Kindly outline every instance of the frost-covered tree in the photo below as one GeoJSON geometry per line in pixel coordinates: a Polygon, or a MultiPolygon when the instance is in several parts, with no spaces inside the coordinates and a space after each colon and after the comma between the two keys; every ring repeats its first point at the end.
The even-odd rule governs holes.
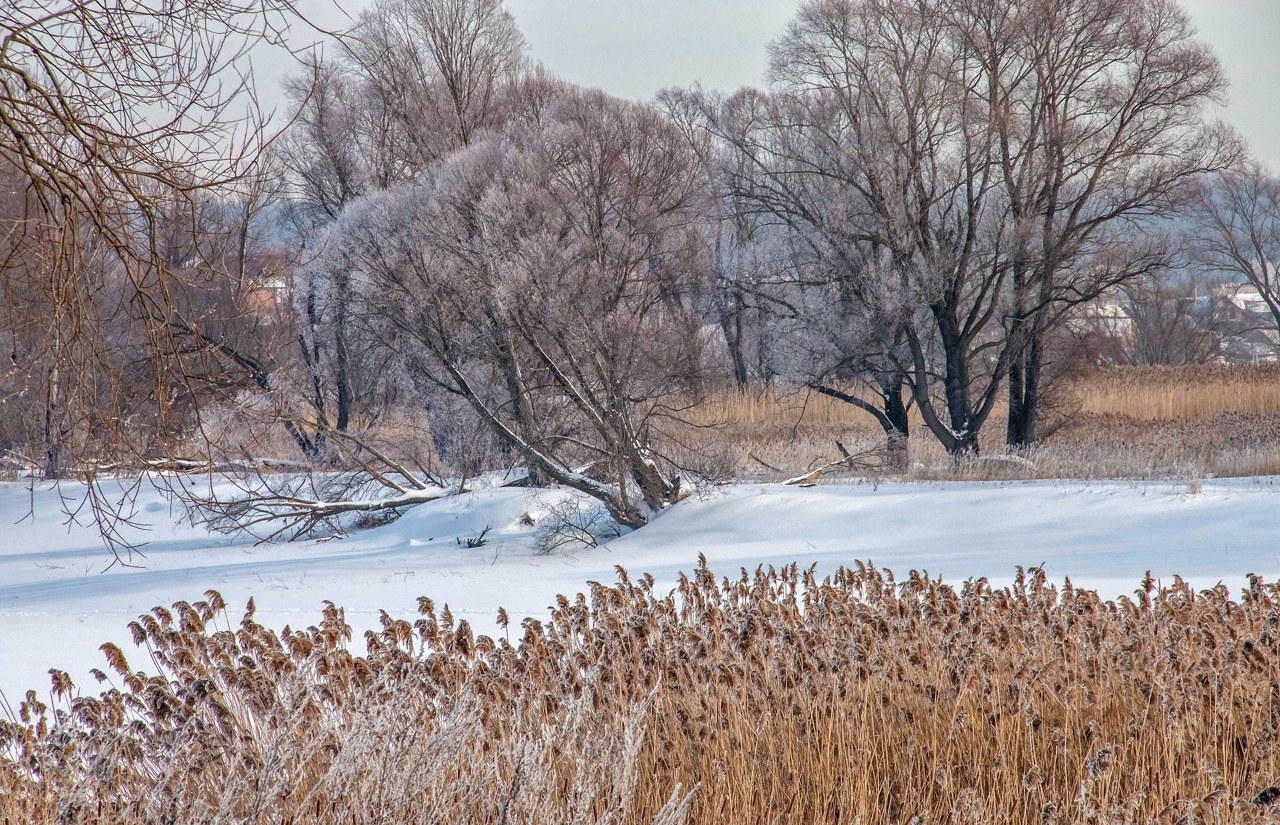
{"type": "Polygon", "coordinates": [[[1021,446],[1036,441],[1039,401],[1048,358],[1046,339],[1076,306],[1094,300],[1108,290],[1169,267],[1172,252],[1154,218],[1183,210],[1198,178],[1235,162],[1239,144],[1231,132],[1206,120],[1206,110],[1226,88],[1222,69],[1209,47],[1198,39],[1187,13],[1173,0],[1067,0],[993,3],[946,0],[954,10],[949,20],[959,47],[972,54],[971,85],[992,137],[996,176],[1014,232],[1003,252],[1011,302],[1002,319],[1008,334],[1009,388],[1008,443],[1021,446]]]}
{"type": "Polygon", "coordinates": [[[835,360],[818,366],[815,375],[839,376],[843,369],[870,378],[883,402],[874,411],[891,436],[906,436],[906,415],[901,388],[908,387],[927,426],[952,454],[960,455],[976,448],[977,434],[990,411],[1006,364],[985,340],[1000,297],[1000,271],[993,264],[1002,229],[992,194],[990,133],[973,123],[966,57],[948,38],[941,10],[933,3],[821,1],[804,3],[785,35],[772,47],[772,93],[744,90],[722,102],[704,95],[671,95],[672,109],[699,112],[709,130],[747,162],[725,168],[732,190],[792,229],[807,262],[800,280],[829,295],[834,310],[824,318],[843,327],[829,335],[835,360]]]}
{"type": "Polygon", "coordinates": [[[654,109],[589,92],[565,93],[540,123],[489,136],[425,171],[418,181],[355,202],[334,228],[330,251],[352,272],[362,309],[419,377],[467,400],[474,412],[525,462],[535,477],[571,486],[601,500],[618,523],[636,527],[682,493],[678,469],[657,452],[658,434],[700,395],[703,358],[698,307],[709,275],[709,245],[704,228],[710,204],[704,169],[678,131],[654,109]]]}
{"type": "MultiPolygon", "coordinates": [[[[477,133],[502,127],[525,102],[537,100],[533,78],[525,83],[524,39],[500,0],[379,0],[361,13],[355,27],[340,39],[333,57],[313,60],[308,74],[291,79],[286,86],[298,109],[281,155],[288,168],[294,199],[292,211],[302,245],[313,249],[323,242],[317,231],[338,217],[357,198],[412,179],[424,169],[468,145],[477,133]]],[[[362,400],[378,395],[378,371],[361,369],[373,343],[360,335],[350,311],[353,297],[346,267],[312,266],[298,269],[293,290],[300,357],[310,383],[303,397],[312,405],[314,419],[345,434],[357,420],[375,414],[362,400]]]]}
{"type": "Polygon", "coordinates": [[[331,220],[354,198],[411,178],[427,166],[469,144],[476,133],[500,128],[507,122],[525,71],[524,39],[500,0],[379,0],[360,13],[356,26],[339,40],[334,56],[314,59],[307,74],[289,79],[286,87],[298,106],[287,154],[299,200],[313,211],[315,221],[331,220]]]}
{"type": "Polygon", "coordinates": [[[357,29],[344,39],[343,64],[360,77],[366,105],[378,113],[380,127],[392,134],[398,145],[393,156],[407,167],[418,168],[470,143],[478,132],[502,125],[510,87],[523,74],[525,41],[501,0],[380,0],[362,14],[357,29]]]}

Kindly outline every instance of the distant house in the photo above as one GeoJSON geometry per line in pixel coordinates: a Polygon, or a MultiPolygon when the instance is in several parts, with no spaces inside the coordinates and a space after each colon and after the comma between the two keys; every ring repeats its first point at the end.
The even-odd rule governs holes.
{"type": "Polygon", "coordinates": [[[1067,324],[1076,335],[1093,339],[1099,363],[1126,362],[1130,359],[1172,359],[1169,363],[1208,359],[1229,362],[1280,362],[1280,333],[1266,302],[1251,284],[1228,283],[1214,286],[1206,290],[1175,290],[1163,295],[1131,295],[1118,291],[1106,294],[1078,308],[1067,324]]]}
{"type": "Polygon", "coordinates": [[[263,280],[254,286],[248,293],[246,297],[246,309],[252,312],[267,314],[273,314],[287,301],[288,279],[284,276],[276,276],[263,280]]]}
{"type": "Polygon", "coordinates": [[[1232,313],[1235,329],[1228,346],[1232,356],[1231,360],[1244,360],[1258,362],[1274,362],[1280,359],[1280,331],[1267,303],[1255,285],[1248,283],[1223,283],[1212,289],[1212,296],[1222,301],[1221,305],[1232,313]]]}

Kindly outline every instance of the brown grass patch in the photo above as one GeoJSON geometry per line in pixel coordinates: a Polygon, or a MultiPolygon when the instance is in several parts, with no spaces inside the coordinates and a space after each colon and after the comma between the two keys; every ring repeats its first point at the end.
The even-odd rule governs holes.
{"type": "MultiPolygon", "coordinates": [[[[1252,365],[1221,364],[1171,368],[1121,368],[1087,371],[1058,386],[1047,421],[1052,432],[1041,444],[1010,458],[1004,442],[1004,410],[998,407],[982,431],[981,457],[958,466],[951,462],[913,409],[907,479],[1113,478],[1178,479],[1280,474],[1280,364],[1252,365]]],[[[806,390],[788,395],[769,392],[755,394],[725,393],[696,410],[692,420],[712,428],[689,438],[700,443],[704,452],[722,451],[736,478],[769,481],[797,476],[838,457],[837,440],[854,452],[883,445],[883,432],[869,415],[849,405],[806,390]]],[[[858,477],[856,472],[830,474],[831,479],[858,477]]]]}
{"type": "Polygon", "coordinates": [[[1223,586],[1197,594],[1181,583],[1158,591],[1147,581],[1131,600],[1103,601],[1090,591],[1052,587],[1035,569],[1007,590],[972,581],[957,589],[913,574],[903,582],[862,565],[821,580],[795,567],[719,581],[703,566],[671,595],[655,592],[651,578],[590,587],[590,598],[562,599],[546,624],[528,619],[517,645],[481,636],[425,600],[415,623],[387,618],[361,658],[348,652],[342,612],[330,608],[316,628],[276,634],[251,620],[230,623],[217,596],[143,616],[134,628],[164,678],[134,673],[118,650],[107,650],[119,686],[93,698],[79,697],[59,678],[56,708],[42,707],[33,693],[0,737],[0,821],[8,823],[248,823],[659,822],[933,823],[1264,822],[1280,765],[1280,587],[1256,581],[1234,600],[1223,586]]]}
{"type": "Polygon", "coordinates": [[[1280,416],[1280,364],[1245,365],[1235,364],[1211,364],[1179,367],[1116,368],[1094,371],[1068,384],[1067,391],[1082,413],[1145,420],[1174,421],[1205,421],[1224,414],[1247,416],[1280,416]]]}

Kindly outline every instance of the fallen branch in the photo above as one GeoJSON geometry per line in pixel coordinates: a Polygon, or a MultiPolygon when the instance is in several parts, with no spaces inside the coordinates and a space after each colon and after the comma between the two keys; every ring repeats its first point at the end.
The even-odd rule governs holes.
{"type": "MultiPolygon", "coordinates": [[[[462,484],[454,485],[428,486],[419,480],[420,488],[399,491],[396,495],[380,498],[349,497],[335,500],[298,494],[296,490],[312,479],[298,479],[292,490],[244,490],[245,495],[231,500],[208,498],[196,503],[203,515],[202,522],[215,529],[227,532],[243,531],[260,536],[262,541],[272,541],[290,532],[289,540],[295,540],[309,535],[323,523],[350,513],[371,513],[408,508],[468,491],[462,484]],[[270,524],[270,532],[263,536],[255,529],[270,524]]],[[[519,483],[526,475],[522,473],[510,473],[492,486],[503,487],[519,483]]],[[[385,479],[373,475],[363,481],[386,488],[385,479]]],[[[349,492],[360,484],[354,483],[344,488],[349,492]]]]}
{"type": "Polygon", "coordinates": [[[792,486],[813,486],[821,475],[838,467],[854,468],[868,470],[879,469],[877,465],[865,459],[882,456],[886,450],[882,448],[871,449],[853,455],[837,440],[836,445],[843,457],[823,465],[803,475],[786,480],[782,484],[792,486]]]}
{"type": "Polygon", "coordinates": [[[163,458],[146,460],[145,464],[148,469],[155,472],[187,473],[251,472],[273,470],[310,470],[311,464],[287,459],[263,458],[254,458],[243,460],[228,459],[217,461],[202,459],[163,458]]]}

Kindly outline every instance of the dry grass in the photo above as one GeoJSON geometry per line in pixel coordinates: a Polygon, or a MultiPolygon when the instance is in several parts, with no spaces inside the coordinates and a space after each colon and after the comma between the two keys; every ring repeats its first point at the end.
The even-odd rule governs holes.
{"type": "Polygon", "coordinates": [[[1280,416],[1280,364],[1247,365],[1233,364],[1214,364],[1180,367],[1116,368],[1092,372],[1068,385],[1068,392],[1082,413],[1150,421],[1200,422],[1224,415],[1251,416],[1280,416]]]}
{"type": "Polygon", "coordinates": [[[774,481],[799,475],[839,457],[837,439],[853,454],[884,446],[884,432],[868,414],[850,405],[806,390],[791,394],[725,392],[697,407],[688,418],[694,426],[680,434],[681,441],[695,445],[703,455],[719,454],[726,475],[749,480],[774,481]]]}
{"type": "MultiPolygon", "coordinates": [[[[913,411],[907,479],[1109,478],[1176,479],[1280,474],[1280,365],[1211,365],[1173,368],[1120,368],[1092,371],[1074,377],[1058,388],[1048,422],[1052,435],[1030,450],[1009,458],[1004,441],[1004,412],[999,407],[983,429],[980,458],[955,466],[913,411]]],[[[814,393],[802,392],[790,395],[728,393],[699,408],[693,420],[713,427],[702,435],[703,451],[723,450],[736,478],[773,481],[796,476],[838,457],[837,439],[853,452],[883,445],[883,433],[870,416],[854,407],[814,393]]]]}
{"type": "Polygon", "coordinates": [[[650,578],[591,588],[590,598],[561,599],[547,624],[527,619],[517,645],[480,636],[425,600],[416,623],[387,619],[362,658],[348,653],[342,612],[330,608],[316,628],[275,634],[251,620],[230,624],[217,595],[142,617],[134,630],[165,678],[133,673],[118,650],[107,651],[120,685],[95,698],[79,697],[62,681],[54,709],[30,697],[0,738],[0,821],[7,823],[550,823],[926,823],[1265,822],[1275,809],[1265,803],[1280,774],[1280,587],[1256,581],[1236,600],[1222,587],[1196,594],[1181,583],[1158,591],[1147,582],[1132,599],[1104,602],[1091,592],[1050,586],[1037,570],[1000,591],[979,580],[956,588],[913,574],[904,582],[860,565],[821,581],[795,567],[718,581],[704,566],[669,595],[655,592],[650,578]]]}

